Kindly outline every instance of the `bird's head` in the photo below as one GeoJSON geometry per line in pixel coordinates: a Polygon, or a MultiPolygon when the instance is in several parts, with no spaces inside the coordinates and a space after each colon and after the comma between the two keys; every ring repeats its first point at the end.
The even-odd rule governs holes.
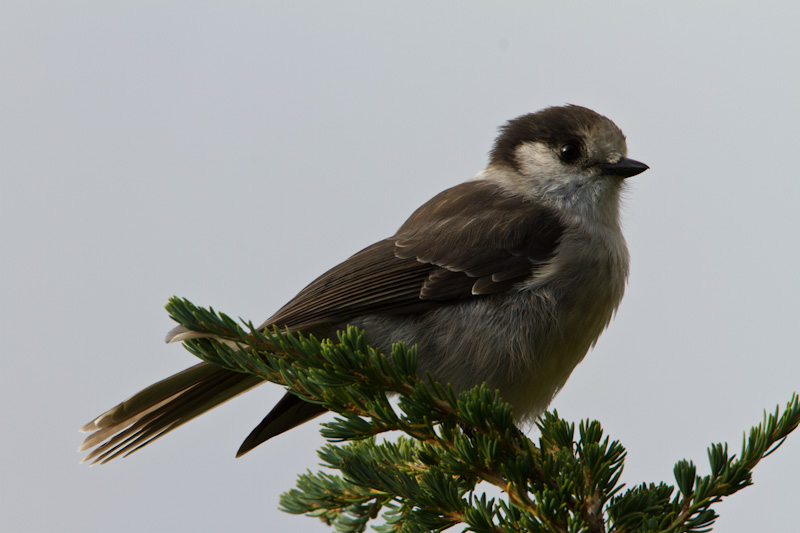
{"type": "Polygon", "coordinates": [[[511,192],[534,200],[555,203],[564,208],[597,209],[607,203],[609,208],[616,209],[622,184],[626,178],[639,174],[649,167],[645,164],[627,158],[627,147],[624,134],[611,120],[589,109],[573,105],[549,108],[513,119],[502,126],[490,155],[490,163],[483,177],[494,179],[511,192]]]}

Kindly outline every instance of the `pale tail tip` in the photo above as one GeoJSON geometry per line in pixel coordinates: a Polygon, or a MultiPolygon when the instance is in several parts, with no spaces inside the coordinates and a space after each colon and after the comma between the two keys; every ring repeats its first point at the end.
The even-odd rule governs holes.
{"type": "MultiPolygon", "coordinates": [[[[87,457],[82,458],[79,464],[83,464],[89,462],[92,458],[89,456],[85,456],[87,457]]],[[[88,465],[90,468],[97,465],[99,463],[95,462],[92,462],[88,465]]]]}
{"type": "Polygon", "coordinates": [[[86,433],[94,431],[98,429],[99,429],[97,423],[99,419],[95,419],[81,427],[78,431],[82,433],[86,433]]]}
{"type": "Polygon", "coordinates": [[[165,340],[166,343],[176,342],[178,337],[188,331],[188,329],[181,325],[172,328],[166,335],[165,340]]]}
{"type": "Polygon", "coordinates": [[[183,326],[177,326],[168,332],[165,338],[165,343],[173,343],[191,339],[213,337],[213,335],[198,332],[190,330],[183,326]]]}

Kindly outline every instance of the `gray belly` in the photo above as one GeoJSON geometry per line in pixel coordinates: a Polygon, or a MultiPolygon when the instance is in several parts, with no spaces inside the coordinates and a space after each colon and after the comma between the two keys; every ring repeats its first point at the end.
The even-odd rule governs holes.
{"type": "MultiPolygon", "coordinates": [[[[478,298],[432,310],[421,315],[404,315],[357,318],[350,323],[365,329],[369,342],[386,353],[390,352],[392,343],[401,341],[419,348],[419,375],[430,372],[438,382],[450,383],[458,392],[485,382],[491,388],[499,390],[503,399],[512,405],[516,419],[521,421],[536,416],[544,410],[606,326],[618,302],[587,314],[573,311],[587,308],[585,301],[567,301],[551,288],[540,287],[536,290],[523,290],[515,293],[478,298]]],[[[609,300],[598,295],[586,295],[596,302],[609,300]]]]}

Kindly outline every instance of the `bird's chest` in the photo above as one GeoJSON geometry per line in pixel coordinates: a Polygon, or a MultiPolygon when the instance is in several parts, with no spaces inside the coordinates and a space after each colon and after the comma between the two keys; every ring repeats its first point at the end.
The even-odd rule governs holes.
{"type": "Polygon", "coordinates": [[[552,271],[548,280],[525,287],[522,302],[530,302],[520,305],[520,311],[535,309],[534,302],[539,302],[538,310],[528,313],[528,320],[517,322],[517,332],[508,334],[517,336],[517,342],[506,346],[512,351],[515,345],[521,352],[511,357],[517,363],[505,383],[505,396],[516,407],[515,412],[536,414],[545,408],[608,325],[623,296],[627,274],[628,262],[627,250],[623,242],[621,247],[588,247],[582,250],[571,250],[572,254],[557,265],[561,269],[552,271]]]}
{"type": "Polygon", "coordinates": [[[562,333],[555,340],[563,345],[563,349],[572,352],[570,356],[579,358],[573,364],[578,363],[608,325],[623,297],[628,273],[629,258],[627,248],[620,234],[610,236],[596,235],[589,239],[576,239],[569,243],[557,266],[560,273],[551,277],[549,288],[556,296],[558,303],[557,317],[562,333]]]}

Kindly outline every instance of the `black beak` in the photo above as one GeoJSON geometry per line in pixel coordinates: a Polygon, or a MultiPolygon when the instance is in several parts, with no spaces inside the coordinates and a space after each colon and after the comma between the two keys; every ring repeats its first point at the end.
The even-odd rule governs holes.
{"type": "Polygon", "coordinates": [[[613,175],[625,178],[631,177],[639,174],[650,168],[649,166],[638,161],[626,158],[623,158],[616,163],[608,163],[598,165],[604,175],[613,175]]]}

